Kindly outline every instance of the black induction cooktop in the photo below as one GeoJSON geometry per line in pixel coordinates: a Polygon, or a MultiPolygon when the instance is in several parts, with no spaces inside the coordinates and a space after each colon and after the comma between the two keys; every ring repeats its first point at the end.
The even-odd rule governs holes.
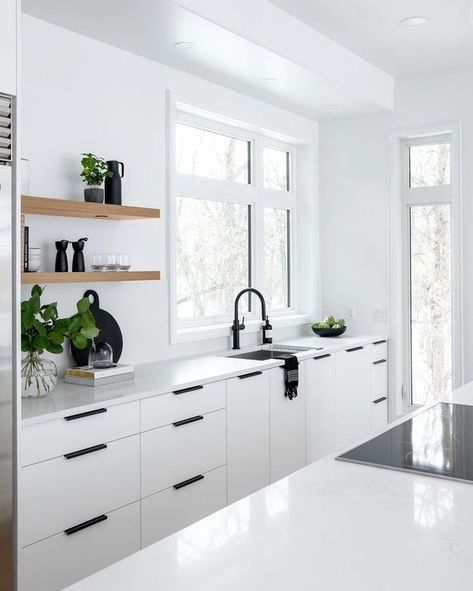
{"type": "Polygon", "coordinates": [[[336,458],[339,460],[440,477],[464,481],[473,482],[473,406],[444,403],[439,403],[408,420],[336,458]]]}

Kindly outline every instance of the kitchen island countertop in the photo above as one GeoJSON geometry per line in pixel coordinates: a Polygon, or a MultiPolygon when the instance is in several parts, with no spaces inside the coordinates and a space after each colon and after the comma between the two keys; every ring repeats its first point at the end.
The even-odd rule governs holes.
{"type": "MultiPolygon", "coordinates": [[[[334,456],[329,456],[301,470],[169,537],[71,586],[68,591],[181,591],[286,591],[292,589],[299,591],[446,591],[470,591],[473,587],[473,484],[336,461],[334,456]]],[[[451,402],[473,405],[473,382],[453,392],[451,402]]]]}

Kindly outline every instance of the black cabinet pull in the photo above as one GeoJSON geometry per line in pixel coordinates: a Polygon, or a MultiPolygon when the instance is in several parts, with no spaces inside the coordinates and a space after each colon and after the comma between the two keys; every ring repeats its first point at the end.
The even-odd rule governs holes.
{"type": "Polygon", "coordinates": [[[359,350],[363,350],[364,348],[363,346],[359,346],[357,347],[351,348],[346,350],[346,352],[354,352],[359,350]]]}
{"type": "Polygon", "coordinates": [[[313,358],[314,360],[318,360],[326,358],[331,357],[331,354],[324,354],[313,358]]]}
{"type": "Polygon", "coordinates": [[[172,486],[176,490],[178,490],[184,487],[204,479],[204,475],[198,475],[196,476],[191,478],[187,480],[181,482],[172,486]]]}
{"type": "Polygon", "coordinates": [[[198,421],[203,420],[204,418],[201,414],[197,416],[191,417],[186,419],[175,422],[172,423],[174,427],[178,427],[184,425],[198,421]]]}
{"type": "Polygon", "coordinates": [[[191,387],[173,391],[173,394],[176,395],[182,394],[194,391],[203,389],[203,387],[202,385],[198,385],[198,386],[191,387]]]}
{"type": "Polygon", "coordinates": [[[388,399],[387,398],[386,396],[373,401],[373,404],[378,404],[388,399]]]}
{"type": "Polygon", "coordinates": [[[107,448],[107,444],[101,444],[94,446],[80,450],[64,454],[64,457],[69,460],[80,456],[95,452],[96,451],[102,450],[107,448]]]}
{"type": "Polygon", "coordinates": [[[381,340],[373,342],[373,345],[377,345],[386,343],[388,341],[384,340],[381,340]]]}
{"type": "Polygon", "coordinates": [[[64,531],[68,536],[99,523],[108,519],[107,515],[101,515],[99,516],[72,527],[65,530],[64,531]]]}
{"type": "Polygon", "coordinates": [[[101,414],[107,412],[107,408],[101,408],[97,409],[72,415],[70,415],[63,418],[67,421],[70,421],[91,416],[98,414],[101,414]]]}
{"type": "Polygon", "coordinates": [[[257,372],[253,372],[246,374],[238,376],[238,379],[245,379],[260,375],[262,375],[262,371],[255,371],[257,372]]]}
{"type": "Polygon", "coordinates": [[[380,364],[385,363],[388,361],[385,359],[382,359],[378,360],[374,362],[373,361],[373,365],[377,365],[380,364]]]}

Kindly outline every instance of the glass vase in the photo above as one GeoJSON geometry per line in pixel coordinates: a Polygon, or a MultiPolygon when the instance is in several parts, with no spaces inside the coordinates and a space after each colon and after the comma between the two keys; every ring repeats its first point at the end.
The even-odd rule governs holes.
{"type": "Polygon", "coordinates": [[[58,376],[56,364],[52,360],[40,357],[37,351],[29,354],[21,361],[21,391],[22,397],[39,397],[48,395],[56,386],[58,376]]]}

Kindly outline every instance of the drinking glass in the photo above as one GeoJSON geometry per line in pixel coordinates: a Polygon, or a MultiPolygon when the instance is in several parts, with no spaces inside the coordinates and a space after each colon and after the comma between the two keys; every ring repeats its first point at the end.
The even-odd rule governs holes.
{"type": "Polygon", "coordinates": [[[117,262],[117,258],[116,254],[107,254],[105,260],[105,267],[106,271],[117,271],[119,267],[118,263],[117,262]]]}
{"type": "Polygon", "coordinates": [[[100,271],[100,272],[104,270],[105,263],[105,259],[103,254],[92,254],[91,270],[94,271],[100,271]]]}
{"type": "Polygon", "coordinates": [[[129,256],[126,254],[118,254],[117,257],[117,261],[119,269],[119,271],[127,271],[130,269],[129,256]]]}

